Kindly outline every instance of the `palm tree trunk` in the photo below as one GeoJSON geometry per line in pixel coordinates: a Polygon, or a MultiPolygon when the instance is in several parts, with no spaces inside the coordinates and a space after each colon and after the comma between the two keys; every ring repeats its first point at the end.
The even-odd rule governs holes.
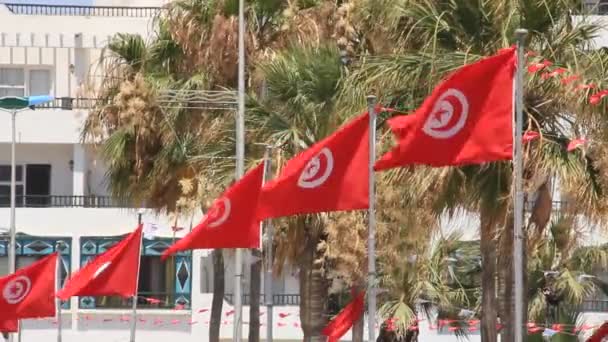
{"type": "Polygon", "coordinates": [[[260,307],[261,285],[262,259],[262,252],[258,249],[252,249],[252,257],[256,260],[251,265],[250,271],[251,275],[250,292],[250,307],[249,330],[248,342],[259,342],[260,338],[260,307]]]}
{"type": "Polygon", "coordinates": [[[511,211],[507,216],[507,220],[500,238],[498,262],[499,268],[499,304],[500,322],[503,327],[501,331],[501,341],[514,341],[513,328],[514,307],[513,266],[512,262],[514,238],[513,234],[514,222],[514,218],[511,211]]]}
{"type": "Polygon", "coordinates": [[[326,337],[321,334],[322,329],[326,326],[327,322],[328,283],[323,274],[320,263],[316,262],[317,256],[317,247],[319,239],[308,236],[301,257],[299,277],[300,285],[300,317],[304,338],[304,342],[325,342],[326,337]]]}
{"type": "Polygon", "coordinates": [[[352,341],[355,342],[363,342],[364,340],[364,315],[363,315],[353,324],[352,333],[352,341]]]}
{"type": "Polygon", "coordinates": [[[209,333],[209,342],[219,342],[220,338],[220,330],[222,315],[222,309],[225,291],[224,265],[223,250],[221,249],[216,249],[212,252],[213,266],[213,295],[209,333]]]}
{"type": "Polygon", "coordinates": [[[496,276],[496,250],[495,235],[496,221],[493,213],[483,209],[480,211],[481,233],[482,278],[481,283],[482,287],[481,338],[481,342],[497,342],[497,330],[496,326],[497,320],[496,276]]]}

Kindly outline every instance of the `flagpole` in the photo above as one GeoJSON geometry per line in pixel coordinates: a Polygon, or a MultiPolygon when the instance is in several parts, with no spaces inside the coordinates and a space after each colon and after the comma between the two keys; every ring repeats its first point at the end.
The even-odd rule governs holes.
{"type": "MultiPolygon", "coordinates": [[[[58,241],[55,247],[57,255],[58,254],[57,258],[56,267],[55,292],[58,293],[61,289],[61,261],[62,263],[60,249],[61,241],[58,241]]],[[[62,306],[61,308],[62,303],[60,297],[55,297],[57,328],[57,342],[62,342],[62,306]]]]}
{"type": "MultiPolygon", "coordinates": [[[[244,145],[245,137],[244,126],[245,104],[245,42],[244,38],[245,32],[244,14],[245,0],[239,0],[238,17],[238,99],[238,108],[236,118],[236,168],[235,177],[237,181],[244,175],[244,145]]],[[[243,275],[242,254],[242,250],[237,248],[235,251],[235,267],[234,290],[234,307],[233,342],[241,342],[242,336],[242,279],[243,275]]]]}
{"type": "Polygon", "coordinates": [[[376,225],[375,210],[375,183],[374,164],[376,156],[376,115],[375,111],[376,97],[372,95],[368,95],[367,100],[369,119],[369,163],[368,167],[369,179],[369,198],[368,221],[368,326],[369,342],[376,342],[375,332],[376,310],[376,291],[375,287],[376,277],[375,234],[376,225]]]}
{"type": "Polygon", "coordinates": [[[514,175],[513,179],[514,187],[514,231],[513,260],[515,309],[514,322],[515,342],[523,342],[524,312],[524,293],[523,274],[525,265],[523,265],[523,202],[523,145],[522,141],[523,129],[523,79],[524,49],[525,41],[528,31],[524,29],[518,29],[515,33],[517,44],[517,64],[515,84],[515,105],[516,109],[515,115],[514,160],[514,175]]]}
{"type": "MultiPolygon", "coordinates": [[[[131,317],[130,338],[130,342],[135,342],[135,338],[137,321],[137,309],[138,291],[138,287],[140,270],[141,260],[141,256],[143,240],[143,232],[140,237],[139,257],[136,276],[136,281],[135,292],[132,298],[132,312],[131,317]]],[[[142,222],[143,209],[138,210],[138,229],[142,222]]]]}
{"type": "MultiPolygon", "coordinates": [[[[267,219],[265,223],[266,233],[266,268],[264,286],[265,284],[265,299],[267,311],[266,313],[267,319],[266,342],[273,342],[273,264],[273,239],[274,231],[272,219],[267,219]]],[[[271,158],[272,148],[271,144],[266,146],[264,161],[264,184],[271,178],[272,166],[272,162],[271,158]]]]}

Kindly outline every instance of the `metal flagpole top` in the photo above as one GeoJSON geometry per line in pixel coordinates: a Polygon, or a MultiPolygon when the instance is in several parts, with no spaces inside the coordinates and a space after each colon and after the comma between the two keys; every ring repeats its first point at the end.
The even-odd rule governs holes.
{"type": "Polygon", "coordinates": [[[515,37],[519,39],[525,37],[527,34],[528,36],[528,30],[526,29],[520,28],[515,31],[515,37]]]}

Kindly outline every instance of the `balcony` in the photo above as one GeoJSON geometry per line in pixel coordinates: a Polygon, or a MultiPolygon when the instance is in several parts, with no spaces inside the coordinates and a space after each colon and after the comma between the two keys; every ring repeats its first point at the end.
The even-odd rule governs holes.
{"type": "Polygon", "coordinates": [[[98,17],[119,17],[142,18],[151,18],[157,16],[163,8],[157,7],[131,7],[109,6],[91,6],[69,5],[28,4],[16,3],[4,3],[4,5],[12,14],[19,15],[57,16],[75,16],[98,17]]]}
{"type": "MultiPolygon", "coordinates": [[[[127,201],[121,201],[108,196],[77,196],[55,195],[28,195],[24,196],[16,196],[16,207],[35,208],[132,208],[135,207],[127,201]]],[[[0,196],[0,207],[10,207],[10,196],[0,196]]]]}
{"type": "MultiPolygon", "coordinates": [[[[280,306],[299,306],[300,302],[300,294],[274,294],[273,297],[273,305],[280,306]]],[[[248,294],[243,294],[243,305],[250,305],[251,300],[251,296],[248,294]]],[[[224,297],[225,300],[230,303],[233,303],[233,294],[225,294],[224,297]]],[[[265,296],[263,293],[260,297],[260,301],[261,305],[265,305],[265,296]]]]}
{"type": "Polygon", "coordinates": [[[608,300],[587,300],[582,303],[580,311],[585,312],[587,312],[608,313],[608,300]]]}
{"type": "Polygon", "coordinates": [[[103,105],[109,102],[106,100],[95,98],[84,98],[60,97],[48,102],[35,107],[38,109],[60,109],[64,110],[83,109],[91,109],[97,106],[103,105]]]}

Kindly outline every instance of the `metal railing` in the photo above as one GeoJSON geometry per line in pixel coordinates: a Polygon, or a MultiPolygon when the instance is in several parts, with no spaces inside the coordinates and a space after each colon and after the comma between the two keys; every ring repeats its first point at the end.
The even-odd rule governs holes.
{"type": "MultiPolygon", "coordinates": [[[[563,209],[567,209],[568,202],[564,201],[552,201],[552,210],[555,211],[559,211],[563,209]]],[[[525,211],[531,212],[534,207],[535,202],[533,201],[526,201],[524,205],[524,207],[525,211]]]]}
{"type": "MultiPolygon", "coordinates": [[[[17,196],[16,201],[17,207],[39,208],[58,207],[72,207],[95,208],[130,208],[135,207],[127,201],[118,200],[109,196],[92,196],[52,195],[27,195],[25,196],[17,196]]],[[[0,196],[0,207],[10,207],[10,196],[0,196]]]]}
{"type": "MultiPolygon", "coordinates": [[[[300,294],[274,294],[273,297],[273,305],[284,306],[298,306],[300,303],[300,294]]],[[[243,305],[250,305],[251,300],[251,296],[248,294],[243,294],[243,299],[242,301],[243,305]]],[[[225,294],[224,297],[225,300],[230,303],[233,303],[233,294],[225,294]]],[[[265,302],[265,296],[263,293],[260,297],[260,302],[263,306],[265,302]]]]}
{"type": "MultiPolygon", "coordinates": [[[[190,309],[190,304],[185,302],[183,303],[177,303],[176,299],[184,296],[183,294],[164,292],[138,292],[137,309],[162,309],[185,310],[190,309]]],[[[91,308],[98,309],[126,309],[132,307],[132,297],[126,298],[111,296],[90,297],[84,296],[80,298],[79,308],[84,309],[91,308]]]]}
{"type": "Polygon", "coordinates": [[[109,100],[100,99],[96,98],[80,98],[64,97],[60,97],[46,103],[36,106],[36,108],[45,109],[43,108],[52,109],[61,109],[65,110],[80,109],[91,109],[97,106],[109,103],[109,100]]]}
{"type": "Polygon", "coordinates": [[[93,6],[71,5],[30,4],[12,3],[3,3],[11,13],[18,15],[64,16],[77,16],[100,17],[123,17],[144,18],[156,16],[163,8],[157,7],[137,7],[115,6],[93,6]]]}
{"type": "Polygon", "coordinates": [[[580,311],[585,312],[599,312],[608,313],[608,300],[586,300],[581,304],[580,311]]]}

